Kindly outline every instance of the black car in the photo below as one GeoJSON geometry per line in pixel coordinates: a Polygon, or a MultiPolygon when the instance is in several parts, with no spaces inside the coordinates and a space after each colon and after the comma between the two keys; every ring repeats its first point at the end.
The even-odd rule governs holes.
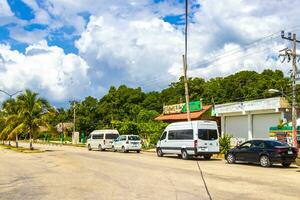
{"type": "Polygon", "coordinates": [[[237,161],[242,161],[250,163],[260,163],[260,165],[264,167],[268,167],[275,163],[281,163],[285,167],[289,167],[293,161],[294,162],[296,158],[298,153],[298,149],[289,146],[281,142],[274,140],[249,140],[234,148],[230,150],[225,154],[225,158],[229,164],[233,164],[237,161]]]}

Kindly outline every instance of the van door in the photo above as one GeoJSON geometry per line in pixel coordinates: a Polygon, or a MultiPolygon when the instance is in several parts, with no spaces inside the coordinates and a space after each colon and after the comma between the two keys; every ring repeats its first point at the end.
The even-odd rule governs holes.
{"type": "Polygon", "coordinates": [[[97,142],[99,134],[92,134],[91,137],[91,147],[94,148],[98,148],[97,142]]]}
{"type": "Polygon", "coordinates": [[[208,153],[215,153],[219,152],[218,132],[217,129],[204,128],[200,128],[199,130],[198,128],[198,147],[197,151],[199,152],[208,153]]]}
{"type": "Polygon", "coordinates": [[[164,131],[159,140],[159,146],[161,149],[163,153],[167,153],[166,145],[167,139],[166,140],[167,135],[167,131],[164,131]]]}

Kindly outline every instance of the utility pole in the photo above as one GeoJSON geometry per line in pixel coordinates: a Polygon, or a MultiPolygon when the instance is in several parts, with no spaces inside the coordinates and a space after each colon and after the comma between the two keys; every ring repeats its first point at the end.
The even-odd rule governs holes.
{"type": "Polygon", "coordinates": [[[183,55],[183,61],[184,79],[185,93],[186,101],[187,119],[189,121],[191,121],[190,109],[189,100],[188,80],[187,75],[187,41],[188,43],[187,39],[188,23],[188,0],[185,0],[185,55],[183,55]]]}
{"type": "Polygon", "coordinates": [[[296,92],[296,81],[297,69],[296,60],[299,55],[296,54],[296,46],[297,42],[299,43],[300,41],[296,39],[296,35],[294,32],[293,35],[289,31],[288,36],[288,37],[285,36],[285,32],[283,31],[281,31],[281,36],[282,38],[287,40],[292,41],[293,47],[294,48],[290,49],[286,48],[280,51],[280,52],[284,51],[284,54],[280,54],[279,57],[282,56],[284,57],[284,61],[286,56],[288,59],[288,61],[290,61],[292,56],[292,76],[291,74],[292,82],[292,143],[293,147],[297,147],[297,112],[296,105],[297,107],[296,92]]]}
{"type": "Polygon", "coordinates": [[[73,133],[75,133],[76,129],[76,101],[74,101],[73,104],[73,133]]]}

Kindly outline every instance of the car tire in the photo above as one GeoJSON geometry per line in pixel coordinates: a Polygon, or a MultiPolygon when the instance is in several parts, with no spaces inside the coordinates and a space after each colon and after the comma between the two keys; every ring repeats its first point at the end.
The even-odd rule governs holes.
{"type": "Polygon", "coordinates": [[[205,155],[203,156],[205,160],[210,160],[212,156],[213,155],[205,155]]]}
{"type": "Polygon", "coordinates": [[[137,153],[140,153],[140,150],[137,150],[137,153]]]}
{"type": "Polygon", "coordinates": [[[156,153],[157,151],[157,156],[159,157],[163,157],[164,154],[163,153],[161,149],[162,148],[157,148],[156,153]]]}
{"type": "Polygon", "coordinates": [[[115,152],[116,152],[116,150],[114,146],[112,146],[112,151],[115,152]]]}
{"type": "Polygon", "coordinates": [[[289,162],[286,162],[282,163],[282,166],[288,168],[286,167],[290,167],[291,163],[289,162]]]}
{"type": "Polygon", "coordinates": [[[90,144],[88,144],[88,150],[91,151],[92,149],[90,144]]]}
{"type": "Polygon", "coordinates": [[[188,160],[189,158],[189,156],[186,150],[184,149],[182,149],[181,154],[181,158],[184,160],[188,160]]]}
{"type": "Polygon", "coordinates": [[[231,153],[228,154],[226,159],[228,164],[234,164],[236,160],[234,155],[231,153]]]}
{"type": "Polygon", "coordinates": [[[122,151],[123,153],[127,153],[128,151],[124,148],[126,147],[122,146],[122,151]]]}
{"type": "Polygon", "coordinates": [[[263,167],[270,167],[271,165],[271,163],[269,157],[265,155],[262,155],[260,158],[260,165],[263,167]]]}
{"type": "Polygon", "coordinates": [[[103,149],[101,144],[99,144],[98,149],[99,151],[103,151],[103,149]]]}

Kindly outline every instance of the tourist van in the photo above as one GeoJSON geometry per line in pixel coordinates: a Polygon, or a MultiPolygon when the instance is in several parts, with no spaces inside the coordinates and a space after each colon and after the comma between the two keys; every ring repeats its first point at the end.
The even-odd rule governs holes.
{"type": "Polygon", "coordinates": [[[111,149],[112,147],[112,145],[115,139],[119,137],[119,132],[116,130],[94,130],[88,137],[87,142],[87,146],[88,150],[97,149],[103,151],[107,149],[111,149]]]}
{"type": "Polygon", "coordinates": [[[156,152],[159,157],[161,157],[165,154],[176,154],[183,159],[188,159],[192,156],[203,156],[206,160],[210,159],[213,154],[217,154],[220,150],[219,145],[219,136],[217,124],[215,121],[198,120],[198,121],[183,122],[173,123],[167,126],[161,136],[157,144],[156,152]]]}

